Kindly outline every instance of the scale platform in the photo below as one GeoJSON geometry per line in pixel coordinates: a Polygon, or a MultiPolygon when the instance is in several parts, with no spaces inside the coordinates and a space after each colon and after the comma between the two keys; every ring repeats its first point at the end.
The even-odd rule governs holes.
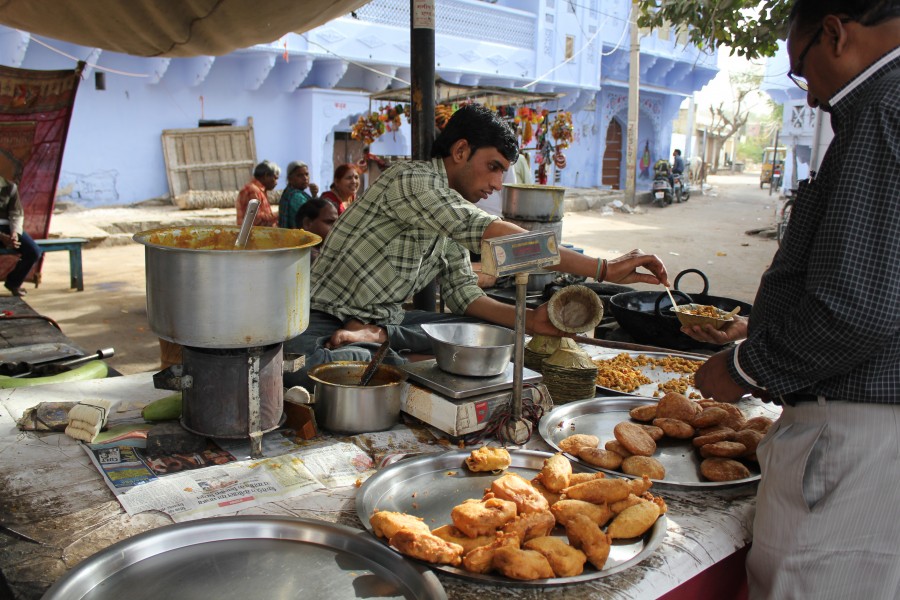
{"type": "MultiPolygon", "coordinates": [[[[398,367],[408,373],[411,383],[408,395],[402,402],[401,409],[408,414],[454,437],[463,436],[484,429],[497,411],[509,407],[513,393],[513,363],[509,364],[505,373],[495,377],[464,377],[445,372],[437,367],[436,360],[430,360],[406,364],[398,367]]],[[[548,410],[553,407],[549,394],[542,382],[542,374],[523,367],[523,384],[531,384],[523,388],[523,399],[527,398],[548,410]]]]}

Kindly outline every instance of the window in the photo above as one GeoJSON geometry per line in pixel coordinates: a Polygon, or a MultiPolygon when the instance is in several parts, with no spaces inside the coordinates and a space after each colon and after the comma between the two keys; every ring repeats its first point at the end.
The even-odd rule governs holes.
{"type": "Polygon", "coordinates": [[[574,54],[575,37],[567,34],[565,44],[565,60],[568,60],[572,58],[574,54]]]}

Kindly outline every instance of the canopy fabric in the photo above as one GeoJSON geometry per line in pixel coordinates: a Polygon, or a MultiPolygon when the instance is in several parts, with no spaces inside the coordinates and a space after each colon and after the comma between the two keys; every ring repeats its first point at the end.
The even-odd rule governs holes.
{"type": "Polygon", "coordinates": [[[308,31],[333,19],[347,14],[366,4],[368,0],[269,0],[258,2],[242,0],[67,0],[6,0],[0,3],[0,23],[9,27],[88,47],[147,57],[183,57],[205,55],[221,55],[257,44],[272,42],[287,33],[308,31]]]}

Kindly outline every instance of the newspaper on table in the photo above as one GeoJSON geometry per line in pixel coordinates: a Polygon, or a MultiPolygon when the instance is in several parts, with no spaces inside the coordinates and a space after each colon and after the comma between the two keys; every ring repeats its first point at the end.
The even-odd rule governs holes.
{"type": "Polygon", "coordinates": [[[84,445],[85,450],[127,513],[131,515],[150,510],[162,511],[177,522],[229,514],[245,509],[306,494],[318,490],[358,485],[375,472],[376,461],[388,454],[430,452],[441,449],[428,431],[399,426],[391,430],[335,440],[326,438],[313,443],[294,444],[275,432],[263,437],[264,459],[245,459],[249,445],[245,440],[219,440],[200,452],[153,457],[146,456],[143,449],[124,445],[84,445]]]}

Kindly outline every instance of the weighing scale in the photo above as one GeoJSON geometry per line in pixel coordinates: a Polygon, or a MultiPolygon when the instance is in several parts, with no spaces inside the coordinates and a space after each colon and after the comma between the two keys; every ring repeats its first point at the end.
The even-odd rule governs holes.
{"type": "Polygon", "coordinates": [[[555,233],[551,231],[534,231],[493,238],[482,242],[482,272],[497,277],[515,274],[516,288],[516,318],[514,356],[512,362],[504,373],[495,377],[464,377],[445,372],[438,368],[435,360],[410,363],[401,367],[407,372],[412,383],[408,397],[404,401],[403,411],[454,436],[460,436],[485,428],[492,415],[507,407],[511,408],[511,417],[501,432],[502,437],[516,444],[523,444],[529,439],[533,426],[522,414],[523,394],[528,394],[532,402],[547,410],[553,406],[540,373],[524,368],[525,323],[528,275],[545,267],[559,264],[559,251],[555,233]]]}

